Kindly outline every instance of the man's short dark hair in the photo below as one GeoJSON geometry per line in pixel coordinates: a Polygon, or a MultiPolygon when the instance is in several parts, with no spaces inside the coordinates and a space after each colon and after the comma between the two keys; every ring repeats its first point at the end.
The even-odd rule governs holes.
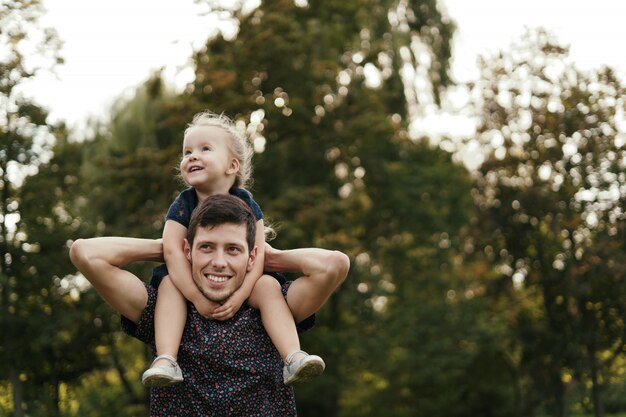
{"type": "Polygon", "coordinates": [[[192,247],[193,243],[198,227],[212,227],[224,224],[246,225],[246,238],[249,250],[254,249],[256,233],[256,218],[247,204],[239,198],[228,194],[220,194],[210,196],[200,203],[193,211],[187,231],[187,240],[192,247]]]}

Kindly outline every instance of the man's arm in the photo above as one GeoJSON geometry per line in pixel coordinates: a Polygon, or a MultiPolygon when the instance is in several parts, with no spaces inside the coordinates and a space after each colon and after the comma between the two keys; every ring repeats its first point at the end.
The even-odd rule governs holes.
{"type": "Polygon", "coordinates": [[[90,282],[103,299],[121,314],[136,323],[147,304],[147,292],[142,280],[131,273],[122,269],[125,265],[135,262],[147,261],[162,262],[164,258],[161,239],[155,240],[119,237],[101,237],[99,238],[83,239],[75,240],[70,249],[70,257],[73,263],[78,269],[90,282]]]}
{"type": "Polygon", "coordinates": [[[350,266],[350,260],[343,252],[314,248],[305,248],[286,250],[276,250],[266,243],[265,252],[265,269],[269,271],[282,272],[295,272],[301,274],[290,286],[287,295],[287,302],[297,324],[320,309],[330,296],[341,284],[346,279],[350,266]]]}

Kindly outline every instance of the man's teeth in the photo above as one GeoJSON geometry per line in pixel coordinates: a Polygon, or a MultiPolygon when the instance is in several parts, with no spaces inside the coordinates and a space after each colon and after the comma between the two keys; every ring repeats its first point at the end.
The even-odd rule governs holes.
{"type": "Polygon", "coordinates": [[[219,283],[227,281],[228,277],[224,277],[212,275],[208,274],[210,275],[206,275],[207,279],[208,279],[211,281],[219,283]]]}

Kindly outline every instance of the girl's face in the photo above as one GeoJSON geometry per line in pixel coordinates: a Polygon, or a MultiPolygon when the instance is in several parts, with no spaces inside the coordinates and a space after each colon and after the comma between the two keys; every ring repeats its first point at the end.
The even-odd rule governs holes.
{"type": "Polygon", "coordinates": [[[198,190],[210,193],[217,192],[227,192],[233,185],[239,166],[237,159],[233,156],[228,147],[230,136],[226,130],[218,126],[196,126],[189,130],[183,140],[183,154],[180,166],[180,172],[185,182],[198,190]]]}

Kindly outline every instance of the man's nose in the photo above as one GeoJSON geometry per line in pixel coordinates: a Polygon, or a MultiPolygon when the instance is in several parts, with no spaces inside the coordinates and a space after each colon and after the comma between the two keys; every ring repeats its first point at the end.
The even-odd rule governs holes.
{"type": "Polygon", "coordinates": [[[224,251],[220,249],[215,251],[214,254],[212,261],[214,267],[218,267],[222,268],[226,266],[225,255],[224,251]]]}

